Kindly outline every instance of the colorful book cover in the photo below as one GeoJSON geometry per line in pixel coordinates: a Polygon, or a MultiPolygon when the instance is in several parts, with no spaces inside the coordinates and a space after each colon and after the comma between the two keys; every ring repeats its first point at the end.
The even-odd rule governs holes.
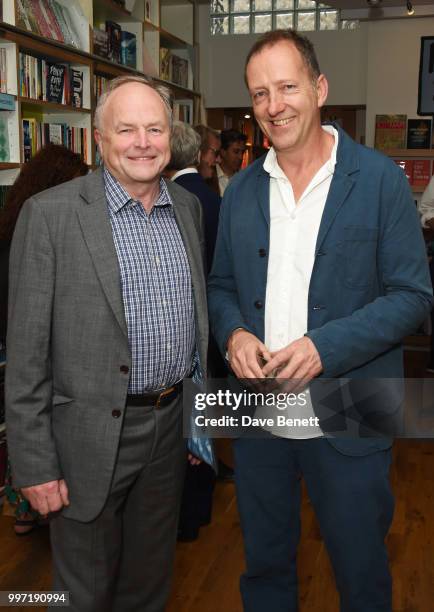
{"type": "Polygon", "coordinates": [[[41,7],[38,0],[26,0],[27,4],[34,16],[37,23],[39,29],[39,33],[46,38],[50,39],[52,38],[50,30],[42,12],[41,7]]]}
{"type": "Polygon", "coordinates": [[[160,78],[167,81],[171,81],[171,52],[168,48],[160,47],[160,78]]]}
{"type": "Polygon", "coordinates": [[[71,68],[70,73],[70,80],[71,84],[70,88],[71,96],[71,103],[73,107],[78,108],[83,108],[83,72],[71,68]]]}
{"type": "Polygon", "coordinates": [[[7,114],[3,112],[0,112],[0,162],[6,162],[10,161],[9,140],[8,125],[7,114]]]}
{"type": "Polygon", "coordinates": [[[432,125],[431,119],[409,119],[407,126],[407,149],[429,149],[431,146],[431,135],[432,125]]]}
{"type": "Polygon", "coordinates": [[[64,93],[64,87],[66,66],[61,64],[47,62],[47,87],[46,91],[47,101],[54,102],[60,104],[62,104],[64,93]]]}
{"type": "Polygon", "coordinates": [[[172,64],[172,82],[188,89],[188,60],[187,60],[176,55],[172,54],[171,62],[172,64]]]}
{"type": "Polygon", "coordinates": [[[134,68],[136,68],[136,35],[127,31],[121,30],[121,64],[134,68]]]}
{"type": "Polygon", "coordinates": [[[412,184],[413,188],[425,188],[428,184],[430,180],[431,176],[431,160],[413,160],[413,179],[412,184]]]}
{"type": "Polygon", "coordinates": [[[104,58],[108,58],[109,52],[108,32],[97,28],[93,28],[93,53],[99,56],[104,58]]]}
{"type": "Polygon", "coordinates": [[[31,138],[30,125],[28,119],[22,119],[23,135],[23,154],[24,162],[30,161],[32,155],[31,138]]]}
{"type": "Polygon", "coordinates": [[[105,23],[106,31],[108,35],[108,42],[109,52],[108,59],[114,62],[119,63],[121,62],[121,26],[115,22],[111,21],[106,21],[105,23]]]}
{"type": "Polygon", "coordinates": [[[406,129],[407,115],[376,115],[375,134],[375,148],[380,150],[395,149],[402,149],[406,147],[406,129]]]}

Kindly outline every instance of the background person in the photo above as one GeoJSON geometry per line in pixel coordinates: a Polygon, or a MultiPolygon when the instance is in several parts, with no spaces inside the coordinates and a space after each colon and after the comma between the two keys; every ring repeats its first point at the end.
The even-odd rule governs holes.
{"type": "Polygon", "coordinates": [[[220,135],[221,141],[220,160],[216,165],[217,176],[219,185],[220,195],[223,196],[226,188],[230,180],[241,168],[246,147],[247,136],[236,130],[231,129],[227,130],[223,130],[220,135]]]}

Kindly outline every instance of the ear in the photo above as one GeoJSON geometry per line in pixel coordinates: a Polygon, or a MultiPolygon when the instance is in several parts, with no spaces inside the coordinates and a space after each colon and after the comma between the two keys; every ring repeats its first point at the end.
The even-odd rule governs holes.
{"type": "Polygon", "coordinates": [[[101,132],[99,132],[99,130],[95,128],[94,133],[94,135],[95,141],[98,147],[101,158],[103,159],[103,140],[101,132]]]}
{"type": "Polygon", "coordinates": [[[318,100],[318,108],[321,108],[325,104],[328,94],[328,82],[325,76],[322,74],[318,77],[316,85],[316,89],[318,100]]]}

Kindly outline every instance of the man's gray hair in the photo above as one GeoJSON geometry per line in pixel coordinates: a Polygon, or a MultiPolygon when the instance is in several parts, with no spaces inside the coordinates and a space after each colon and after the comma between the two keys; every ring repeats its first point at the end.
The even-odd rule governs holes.
{"type": "Polygon", "coordinates": [[[102,117],[103,109],[111,93],[123,85],[130,83],[140,83],[149,87],[155,91],[160,97],[166,110],[170,127],[172,124],[172,119],[171,96],[170,90],[165,86],[156,83],[151,79],[145,76],[135,75],[127,75],[114,78],[109,82],[108,89],[99,97],[94,116],[94,125],[97,130],[101,132],[102,130],[102,117]]]}
{"type": "Polygon", "coordinates": [[[201,143],[201,139],[198,133],[188,124],[178,121],[174,121],[172,127],[170,143],[171,151],[171,158],[167,168],[169,170],[182,170],[188,167],[195,167],[198,163],[198,159],[201,143]]]}

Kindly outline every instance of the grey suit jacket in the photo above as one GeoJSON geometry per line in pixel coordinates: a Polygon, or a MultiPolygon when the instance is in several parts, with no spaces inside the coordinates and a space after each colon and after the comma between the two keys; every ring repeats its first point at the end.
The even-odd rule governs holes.
{"type": "MultiPolygon", "coordinates": [[[[65,516],[83,521],[92,520],[101,510],[107,497],[114,468],[123,418],[114,418],[111,412],[125,407],[131,361],[121,289],[119,269],[106,202],[102,169],[41,193],[26,202],[18,221],[11,250],[6,385],[6,415],[9,446],[14,482],[18,488],[65,477],[70,492],[70,506],[62,510],[65,516]]],[[[191,270],[196,316],[196,343],[202,366],[206,364],[208,329],[204,267],[204,252],[201,207],[197,198],[169,180],[167,185],[174,204],[175,217],[183,239],[191,270]]]]}

